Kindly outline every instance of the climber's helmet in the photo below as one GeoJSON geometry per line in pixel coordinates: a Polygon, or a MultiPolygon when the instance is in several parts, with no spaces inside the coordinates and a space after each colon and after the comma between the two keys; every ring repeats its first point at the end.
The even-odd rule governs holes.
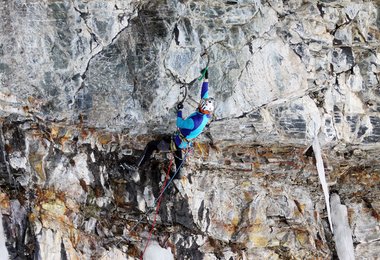
{"type": "Polygon", "coordinates": [[[199,111],[204,114],[212,114],[212,113],[214,109],[214,100],[212,98],[208,98],[206,99],[202,99],[199,105],[199,111]]]}

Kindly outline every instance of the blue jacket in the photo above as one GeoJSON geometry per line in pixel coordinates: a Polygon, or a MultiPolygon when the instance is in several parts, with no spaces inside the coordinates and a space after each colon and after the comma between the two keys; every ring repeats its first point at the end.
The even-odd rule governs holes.
{"type": "MultiPolygon", "coordinates": [[[[204,129],[212,115],[200,113],[198,110],[185,119],[182,118],[182,111],[178,109],[177,115],[177,119],[176,123],[179,131],[183,137],[190,141],[200,135],[204,129]]],[[[176,133],[174,137],[175,144],[181,149],[186,148],[190,145],[187,141],[180,137],[180,133],[176,133]]],[[[208,91],[208,82],[203,82],[202,86],[201,95],[201,99],[205,99],[209,98],[208,91]]]]}

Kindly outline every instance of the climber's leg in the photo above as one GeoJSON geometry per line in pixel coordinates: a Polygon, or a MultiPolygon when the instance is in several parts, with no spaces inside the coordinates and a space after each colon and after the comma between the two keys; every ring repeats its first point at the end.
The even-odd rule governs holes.
{"type": "Polygon", "coordinates": [[[175,172],[172,174],[176,173],[175,178],[176,179],[180,179],[181,177],[180,173],[181,169],[182,165],[183,167],[182,160],[183,160],[182,153],[182,149],[181,149],[177,147],[177,148],[175,152],[175,158],[176,172],[175,172]]]}
{"type": "Polygon", "coordinates": [[[158,151],[159,150],[158,145],[159,145],[161,141],[159,140],[155,140],[150,142],[146,145],[146,146],[143,153],[140,158],[137,164],[137,167],[139,167],[145,164],[147,160],[149,160],[151,156],[154,151],[158,151]]]}

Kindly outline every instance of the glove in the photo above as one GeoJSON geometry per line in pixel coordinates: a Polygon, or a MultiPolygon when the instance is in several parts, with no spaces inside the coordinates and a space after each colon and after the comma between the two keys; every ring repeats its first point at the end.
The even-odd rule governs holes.
{"type": "Polygon", "coordinates": [[[184,108],[183,104],[181,102],[177,104],[177,110],[180,110],[184,108]]]}
{"type": "Polygon", "coordinates": [[[204,77],[206,78],[204,79],[208,79],[208,68],[207,67],[202,70],[201,71],[202,76],[203,74],[204,73],[205,73],[204,77]],[[206,73],[205,71],[206,69],[206,73]]]}

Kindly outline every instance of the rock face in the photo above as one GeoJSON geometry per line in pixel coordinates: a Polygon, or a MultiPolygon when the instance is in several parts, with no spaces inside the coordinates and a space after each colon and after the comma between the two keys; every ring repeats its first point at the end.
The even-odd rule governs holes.
{"type": "MultiPolygon", "coordinates": [[[[380,9],[378,1],[281,1],[239,0],[235,1],[155,0],[96,0],[12,1],[0,0],[0,205],[7,252],[12,259],[138,259],[148,241],[155,208],[169,163],[166,154],[158,154],[145,166],[137,171],[124,167],[136,162],[148,141],[175,131],[175,104],[182,99],[184,85],[199,77],[199,71],[208,64],[210,75],[210,94],[217,102],[214,119],[188,155],[181,179],[174,181],[164,194],[151,243],[171,251],[175,259],[327,259],[343,257],[340,234],[351,234],[352,250],[356,259],[376,259],[380,257],[380,162],[378,158],[380,143],[379,41],[380,9]],[[327,182],[333,195],[332,221],[340,232],[332,233],[327,216],[326,202],[318,176],[312,145],[316,139],[321,144],[327,182]]],[[[184,112],[186,116],[196,108],[200,93],[200,81],[189,86],[184,112]]]]}

